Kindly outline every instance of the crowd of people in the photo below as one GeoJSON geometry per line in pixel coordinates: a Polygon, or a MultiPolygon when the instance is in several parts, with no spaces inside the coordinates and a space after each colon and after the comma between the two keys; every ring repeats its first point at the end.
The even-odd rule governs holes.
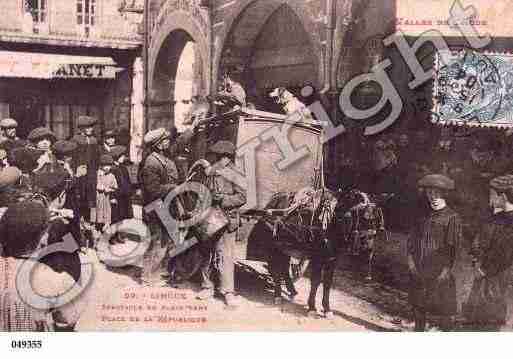
{"type": "MultiPolygon", "coordinates": [[[[51,329],[76,323],[76,314],[71,318],[63,316],[61,309],[41,311],[33,308],[19,297],[19,287],[15,279],[17,270],[28,260],[38,260],[41,273],[31,285],[40,288],[51,297],[60,295],[74,283],[79,283],[81,276],[80,254],[83,249],[97,249],[102,232],[108,233],[109,245],[124,243],[123,238],[108,231],[111,225],[133,217],[132,199],[135,191],[126,164],[126,147],[116,144],[116,131],[105,131],[103,144],[94,137],[95,117],[83,116],[77,120],[79,133],[69,140],[59,140],[48,128],[35,128],[24,141],[16,136],[17,123],[13,118],[0,121],[0,274],[2,289],[0,296],[0,329],[6,331],[51,329]],[[40,257],[37,252],[53,244],[63,243],[66,234],[71,234],[76,244],[74,252],[58,251],[40,257]],[[47,284],[55,280],[59,285],[47,284]]],[[[145,154],[139,166],[138,177],[144,206],[163,199],[184,180],[173,158],[194,138],[197,125],[196,121],[180,136],[173,138],[170,132],[162,128],[150,131],[144,136],[145,154]]],[[[215,290],[220,294],[228,307],[236,307],[233,297],[234,287],[234,232],[238,225],[226,214],[227,223],[211,234],[209,240],[199,243],[202,256],[200,267],[202,289],[197,298],[205,300],[214,296],[215,290]],[[214,281],[214,274],[218,274],[219,281],[214,281]]],[[[245,192],[238,186],[224,178],[221,174],[234,164],[235,145],[228,141],[219,141],[210,147],[207,152],[214,165],[207,167],[209,175],[207,184],[212,194],[212,204],[224,214],[243,205],[246,200],[245,192]]],[[[156,211],[144,211],[143,218],[152,235],[149,249],[144,255],[139,281],[144,285],[152,286],[161,282],[168,274],[169,250],[179,234],[170,232],[156,211]]],[[[177,219],[186,209],[187,204],[176,198],[169,209],[177,219]]]]}
{"type": "MultiPolygon", "coordinates": [[[[425,330],[428,314],[440,315],[442,329],[454,330],[454,317],[458,311],[456,282],[453,271],[458,251],[467,250],[474,260],[474,284],[464,311],[471,321],[496,328],[507,322],[511,280],[509,273],[513,262],[513,175],[509,174],[513,164],[507,154],[513,139],[509,132],[496,130],[478,131],[459,136],[455,128],[431,141],[428,131],[384,137],[362,144],[364,155],[356,156],[353,163],[353,184],[370,193],[393,193],[404,200],[384,213],[390,223],[396,220],[399,229],[410,233],[407,253],[410,276],[409,296],[417,331],[425,330]]],[[[77,121],[79,133],[68,140],[60,140],[47,128],[34,128],[24,140],[17,136],[15,119],[0,120],[0,270],[2,281],[0,326],[1,330],[38,330],[64,327],[76,322],[76,316],[70,319],[59,310],[38,311],[20,300],[15,275],[17,269],[40,249],[62,241],[69,232],[76,242],[76,252],[56,252],[38,259],[41,268],[34,283],[50,296],[56,296],[81,277],[80,249],[85,248],[95,249],[100,235],[112,225],[134,216],[132,202],[135,191],[126,162],[127,148],[116,144],[117,131],[106,131],[101,142],[95,136],[96,118],[81,115],[77,121]]],[[[208,147],[205,184],[211,192],[213,205],[222,215],[208,217],[204,235],[209,239],[199,241],[201,289],[196,299],[206,300],[219,293],[228,308],[238,307],[234,298],[234,258],[235,232],[239,224],[229,213],[246,204],[246,192],[228,179],[225,171],[233,170],[236,148],[232,142],[221,140],[208,147]]],[[[184,178],[175,159],[192,142],[199,126],[199,117],[179,137],[162,128],[149,131],[144,137],[145,152],[138,168],[138,179],[144,208],[164,198],[184,182],[184,178]]],[[[157,211],[143,211],[143,219],[152,234],[150,246],[143,259],[140,281],[145,285],[154,285],[169,275],[169,250],[180,233],[171,233],[157,211]]],[[[297,293],[287,273],[290,258],[275,253],[270,266],[275,283],[275,303],[281,304],[281,286],[283,279],[292,299],[297,293]]],[[[171,203],[169,209],[175,218],[183,216],[189,206],[179,195],[171,203]]],[[[121,236],[110,236],[111,245],[125,242],[121,236]]],[[[194,232],[201,240],[202,232],[194,232]]]]}

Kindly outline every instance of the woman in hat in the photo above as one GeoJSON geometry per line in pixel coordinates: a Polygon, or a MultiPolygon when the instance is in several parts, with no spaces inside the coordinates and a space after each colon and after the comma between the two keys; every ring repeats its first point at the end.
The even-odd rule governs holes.
{"type": "Polygon", "coordinates": [[[112,169],[115,163],[111,155],[102,155],[100,158],[100,170],[98,171],[97,188],[96,218],[99,229],[106,229],[112,222],[112,207],[118,203],[114,196],[115,192],[119,189],[116,178],[112,172],[112,169]]]}
{"type": "Polygon", "coordinates": [[[445,200],[447,192],[454,189],[454,181],[443,175],[437,174],[432,174],[424,177],[418,182],[418,186],[424,191],[428,206],[425,213],[414,225],[408,241],[408,263],[411,277],[409,295],[409,301],[413,308],[414,314],[416,331],[424,331],[426,326],[426,315],[430,313],[441,317],[441,329],[446,330],[452,330],[452,320],[457,311],[457,303],[455,279],[452,272],[461,238],[462,228],[460,216],[448,206],[445,200]]]}
{"type": "Polygon", "coordinates": [[[112,155],[111,151],[116,145],[116,131],[114,130],[107,130],[104,135],[104,141],[100,151],[101,155],[105,154],[110,155],[112,155]]]}
{"type": "Polygon", "coordinates": [[[63,295],[76,283],[66,272],[57,273],[45,264],[39,263],[30,274],[30,280],[25,282],[17,282],[17,277],[32,259],[40,244],[40,241],[48,227],[50,216],[48,209],[42,203],[35,201],[24,201],[11,205],[0,220],[0,238],[3,249],[0,258],[0,285],[2,289],[0,296],[0,331],[16,332],[39,331],[50,331],[55,329],[52,313],[58,309],[60,313],[68,323],[76,323],[78,317],[72,305],[67,307],[55,308],[49,303],[48,309],[36,309],[30,305],[32,298],[31,293],[36,293],[41,296],[53,298],[63,295]]]}
{"type": "Polygon", "coordinates": [[[40,127],[36,128],[29,133],[28,138],[30,142],[31,147],[41,152],[41,154],[38,160],[38,165],[34,172],[53,172],[56,167],[56,161],[55,157],[52,152],[52,147],[56,140],[56,136],[48,128],[40,127]]]}
{"type": "Polygon", "coordinates": [[[42,258],[41,262],[45,263],[58,272],[65,272],[72,276],[73,279],[78,282],[81,271],[81,264],[78,252],[81,240],[80,236],[80,232],[76,232],[73,227],[74,211],[66,206],[67,202],[67,190],[69,183],[69,174],[64,170],[59,168],[55,171],[34,174],[34,196],[29,200],[38,201],[47,207],[50,213],[47,243],[49,245],[62,242],[65,235],[71,233],[77,245],[77,249],[74,253],[60,252],[53,253],[42,258]]]}
{"type": "Polygon", "coordinates": [[[511,299],[513,294],[510,288],[511,279],[509,273],[513,263],[513,175],[505,175],[493,179],[489,184],[489,203],[494,213],[483,227],[474,241],[472,251],[475,258],[475,280],[469,298],[467,313],[470,319],[480,330],[485,329],[497,330],[506,324],[509,314],[511,317],[511,299]]]}

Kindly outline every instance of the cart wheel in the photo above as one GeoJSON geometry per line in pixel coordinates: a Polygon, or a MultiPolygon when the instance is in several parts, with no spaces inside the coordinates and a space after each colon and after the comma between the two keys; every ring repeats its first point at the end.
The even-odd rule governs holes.
{"type": "Polygon", "coordinates": [[[201,253],[196,245],[174,258],[169,261],[168,266],[168,270],[170,274],[171,278],[173,282],[180,282],[188,280],[198,271],[201,265],[202,257],[201,253]]]}
{"type": "Polygon", "coordinates": [[[289,272],[291,279],[295,282],[299,280],[299,279],[303,277],[308,267],[310,261],[307,259],[299,259],[291,258],[291,262],[289,268],[289,272]]]}

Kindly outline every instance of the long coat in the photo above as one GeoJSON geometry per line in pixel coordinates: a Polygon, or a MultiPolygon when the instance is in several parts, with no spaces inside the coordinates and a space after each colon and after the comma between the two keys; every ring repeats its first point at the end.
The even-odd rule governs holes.
{"type": "Polygon", "coordinates": [[[80,198],[81,209],[90,208],[96,208],[96,202],[97,173],[99,165],[99,146],[96,138],[80,134],[73,137],[72,141],[76,142],[78,146],[73,157],[73,167],[76,168],[83,165],[87,165],[87,172],[85,176],[77,178],[77,185],[80,198]]]}
{"type": "Polygon", "coordinates": [[[113,206],[112,211],[112,222],[115,223],[119,222],[125,219],[132,218],[133,216],[133,212],[131,200],[131,197],[133,193],[133,190],[128,170],[125,165],[120,165],[113,167],[112,172],[116,179],[118,186],[118,190],[114,192],[113,197],[117,200],[117,204],[113,206]]]}
{"type": "Polygon", "coordinates": [[[422,309],[433,314],[444,315],[452,315],[457,313],[457,303],[455,279],[451,273],[446,280],[441,281],[437,280],[444,268],[452,269],[458,248],[461,242],[462,230],[461,220],[458,214],[448,207],[438,211],[430,211],[417,222],[414,226],[408,242],[408,253],[412,256],[415,263],[418,275],[411,278],[409,297],[410,304],[414,307],[422,309]]]}

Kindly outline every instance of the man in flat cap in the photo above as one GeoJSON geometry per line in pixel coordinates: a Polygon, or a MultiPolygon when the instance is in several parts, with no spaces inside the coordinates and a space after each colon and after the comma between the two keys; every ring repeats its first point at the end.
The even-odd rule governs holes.
{"type": "MultiPolygon", "coordinates": [[[[197,295],[198,299],[207,299],[214,296],[214,284],[210,277],[213,271],[217,272],[218,283],[217,287],[219,294],[223,296],[226,305],[230,308],[237,307],[234,298],[234,251],[235,241],[234,234],[239,224],[233,216],[231,216],[229,225],[216,234],[215,238],[199,243],[202,248],[204,260],[200,269],[202,281],[202,291],[197,295]]],[[[228,180],[229,176],[222,173],[234,168],[233,162],[236,151],[235,147],[230,141],[219,141],[209,148],[209,154],[214,157],[214,164],[208,172],[207,185],[211,192],[213,199],[213,205],[217,206],[229,214],[229,212],[238,209],[246,203],[246,193],[243,188],[228,180]]]]}
{"type": "Polygon", "coordinates": [[[408,241],[408,262],[411,278],[409,294],[409,301],[413,308],[416,331],[424,331],[426,327],[426,315],[429,313],[440,317],[440,327],[446,331],[451,330],[453,326],[453,317],[457,311],[457,301],[455,279],[452,272],[461,238],[462,232],[462,226],[460,216],[448,206],[445,199],[447,193],[455,188],[454,181],[442,174],[430,174],[419,180],[418,185],[424,193],[428,205],[425,213],[414,225],[408,241]]]}
{"type": "Polygon", "coordinates": [[[19,140],[19,139],[16,135],[16,131],[18,124],[14,119],[10,118],[7,118],[0,121],[0,142],[1,142],[6,139],[15,140],[19,140]]]}
{"type": "MultiPolygon", "coordinates": [[[[489,204],[494,213],[482,227],[480,233],[474,238],[472,253],[475,258],[475,280],[469,298],[467,314],[472,323],[480,330],[498,330],[506,326],[508,319],[511,315],[513,294],[510,287],[511,283],[510,270],[513,264],[513,175],[505,175],[492,179],[489,184],[489,204]]],[[[510,320],[508,331],[511,330],[511,318],[510,320]]]]}
{"type": "MultiPolygon", "coordinates": [[[[176,139],[175,143],[171,144],[171,133],[162,127],[148,132],[144,137],[144,143],[147,155],[142,159],[139,169],[139,179],[141,183],[144,206],[151,204],[156,201],[165,199],[168,193],[174,189],[179,185],[179,173],[174,160],[169,157],[171,153],[179,153],[179,148],[185,146],[193,138],[197,122],[194,122],[192,126],[176,139]]],[[[167,261],[163,261],[166,255],[170,239],[166,229],[156,214],[156,210],[150,213],[144,212],[143,217],[149,227],[152,234],[152,243],[144,258],[142,280],[146,285],[150,285],[156,281],[161,281],[160,277],[166,274],[162,271],[167,271],[167,261]]]]}
{"type": "Polygon", "coordinates": [[[99,158],[100,154],[98,142],[94,135],[94,127],[97,122],[95,118],[88,116],[80,116],[77,120],[77,125],[80,133],[76,135],[71,140],[77,144],[77,148],[74,154],[73,163],[73,167],[76,168],[77,185],[80,198],[80,215],[87,223],[95,222],[96,212],[96,201],[97,173],[99,165],[99,158]]]}

